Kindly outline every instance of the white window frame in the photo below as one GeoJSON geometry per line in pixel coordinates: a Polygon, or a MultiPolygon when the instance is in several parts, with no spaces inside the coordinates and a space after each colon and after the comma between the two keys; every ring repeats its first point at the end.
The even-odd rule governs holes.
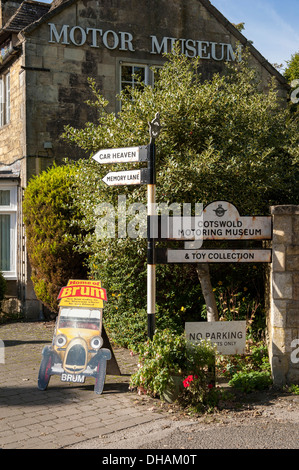
{"type": "MultiPolygon", "coordinates": [[[[145,71],[145,79],[144,83],[147,85],[154,86],[154,72],[151,68],[160,68],[164,65],[162,63],[158,64],[157,62],[149,62],[145,63],[143,60],[127,61],[122,59],[118,61],[117,73],[116,78],[118,94],[125,88],[122,85],[122,66],[144,67],[145,71]]],[[[120,111],[121,107],[121,103],[119,101],[116,106],[116,111],[120,111]]]]}
{"type": "Polygon", "coordinates": [[[17,280],[17,185],[11,183],[0,182],[0,190],[5,191],[10,190],[10,204],[5,206],[6,205],[0,205],[0,215],[10,215],[10,271],[2,271],[4,278],[8,280],[17,280]]]}
{"type": "Polygon", "coordinates": [[[10,101],[11,103],[10,96],[10,72],[7,73],[0,76],[0,127],[2,127],[10,122],[10,101]]]}
{"type": "MultiPolygon", "coordinates": [[[[150,64],[142,62],[134,61],[135,62],[125,61],[119,61],[119,92],[123,90],[122,83],[122,67],[125,66],[129,66],[134,67],[143,68],[145,72],[144,73],[145,78],[144,82],[146,86],[147,85],[153,86],[154,84],[154,73],[152,69],[153,68],[158,68],[162,67],[162,64],[159,65],[154,63],[150,64]]],[[[126,83],[126,87],[130,84],[126,83]]],[[[132,82],[133,84],[133,89],[134,87],[134,82],[132,82]]]]}

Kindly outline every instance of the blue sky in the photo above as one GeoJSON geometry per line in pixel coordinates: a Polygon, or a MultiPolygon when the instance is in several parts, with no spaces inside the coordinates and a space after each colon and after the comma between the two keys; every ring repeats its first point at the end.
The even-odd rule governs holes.
{"type": "Polygon", "coordinates": [[[294,53],[299,51],[299,0],[211,0],[211,2],[230,22],[235,23],[245,22],[245,29],[241,32],[247,39],[252,40],[255,47],[270,63],[274,63],[286,65],[286,61],[289,60],[294,53]]]}

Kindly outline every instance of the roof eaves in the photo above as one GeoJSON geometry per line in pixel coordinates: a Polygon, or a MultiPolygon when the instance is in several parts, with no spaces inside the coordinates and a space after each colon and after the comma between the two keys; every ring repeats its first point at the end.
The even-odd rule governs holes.
{"type": "Polygon", "coordinates": [[[19,32],[23,35],[25,35],[32,32],[32,31],[38,27],[43,23],[47,21],[57,14],[65,8],[77,2],[77,0],[67,0],[56,7],[52,9],[52,8],[44,15],[39,19],[31,24],[27,26],[21,31],[19,32]]]}

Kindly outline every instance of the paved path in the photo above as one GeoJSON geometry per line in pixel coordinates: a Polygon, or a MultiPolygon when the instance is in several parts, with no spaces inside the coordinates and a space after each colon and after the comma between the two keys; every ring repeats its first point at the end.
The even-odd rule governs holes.
{"type": "Polygon", "coordinates": [[[197,419],[187,418],[180,414],[176,415],[175,407],[162,405],[160,401],[130,393],[128,388],[130,376],[136,369],[137,357],[131,357],[127,350],[114,347],[114,352],[122,374],[118,376],[107,375],[103,395],[94,394],[94,378],[87,379],[85,384],[68,384],[60,381],[59,376],[52,376],[47,391],[38,391],[37,380],[43,346],[51,342],[53,336],[54,324],[36,322],[0,325],[0,338],[4,343],[5,361],[3,362],[0,353],[0,448],[5,449],[147,449],[187,449],[221,449],[299,449],[299,396],[269,391],[251,395],[244,401],[242,406],[230,408],[229,401],[223,411],[201,416],[197,419]]]}
{"type": "Polygon", "coordinates": [[[54,324],[38,322],[36,323],[16,323],[0,325],[0,338],[4,343],[5,362],[0,364],[0,449],[52,449],[63,448],[78,443],[110,434],[116,431],[128,429],[140,424],[152,422],[163,418],[162,414],[146,409],[146,406],[136,406],[136,394],[129,392],[128,387],[130,376],[136,367],[136,357],[131,357],[128,351],[115,347],[114,352],[122,374],[118,376],[107,375],[103,395],[96,395],[93,390],[94,378],[87,378],[85,384],[62,383],[59,376],[52,376],[47,391],[40,391],[37,387],[37,379],[43,346],[51,342],[53,336],[54,324]]]}

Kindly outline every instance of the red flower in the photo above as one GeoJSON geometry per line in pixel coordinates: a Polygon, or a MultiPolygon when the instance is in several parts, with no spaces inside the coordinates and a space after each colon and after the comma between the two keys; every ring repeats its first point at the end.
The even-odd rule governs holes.
{"type": "Polygon", "coordinates": [[[208,389],[212,389],[213,388],[213,384],[209,383],[211,384],[208,384],[208,389]]]}
{"type": "MultiPolygon", "coordinates": [[[[185,379],[183,381],[183,385],[185,388],[189,387],[192,381],[193,381],[193,377],[194,376],[190,375],[185,379]]],[[[195,378],[198,378],[196,375],[195,378]]]]}

